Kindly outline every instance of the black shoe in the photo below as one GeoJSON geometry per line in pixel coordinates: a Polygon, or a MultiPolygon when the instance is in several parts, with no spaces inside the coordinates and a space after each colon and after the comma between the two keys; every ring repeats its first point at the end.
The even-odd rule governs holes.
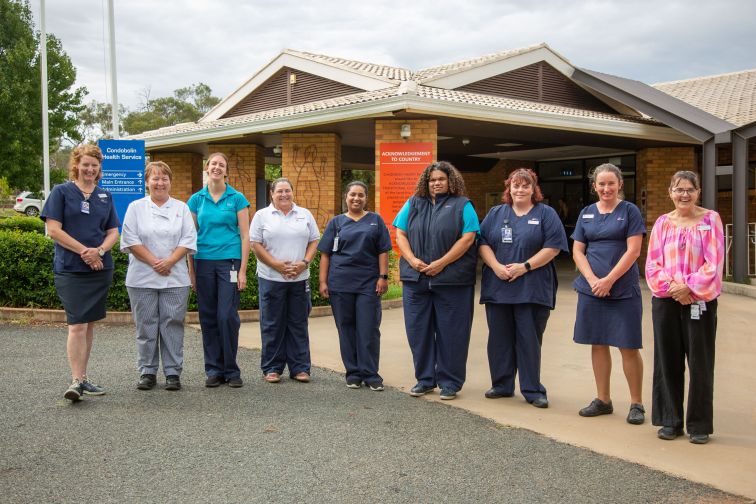
{"type": "Polygon", "coordinates": [[[548,408],[549,404],[547,398],[545,397],[539,397],[529,403],[532,405],[538,408],[548,408]]]}
{"type": "Polygon", "coordinates": [[[346,386],[349,388],[353,389],[357,389],[361,388],[362,381],[358,378],[350,378],[346,380],[346,386]]]}
{"type": "Polygon", "coordinates": [[[657,433],[658,438],[665,440],[673,440],[680,436],[684,434],[683,428],[668,427],[666,426],[659,429],[657,433]]]}
{"type": "Polygon", "coordinates": [[[180,379],[178,375],[167,375],[166,378],[166,385],[165,389],[173,391],[180,390],[181,388],[181,384],[180,379]]]}
{"type": "Polygon", "coordinates": [[[377,392],[384,391],[384,386],[382,382],[375,382],[377,383],[372,383],[368,384],[368,388],[369,387],[371,391],[375,391],[377,392]]]}
{"type": "Polygon", "coordinates": [[[690,434],[689,439],[691,444],[704,444],[708,443],[710,439],[708,434],[690,434]]]}
{"type": "Polygon", "coordinates": [[[156,383],[156,374],[142,374],[139,380],[137,385],[137,389],[142,390],[149,390],[155,387],[156,383]]]}
{"type": "Polygon", "coordinates": [[[227,381],[228,385],[233,388],[241,388],[243,385],[243,381],[241,377],[234,377],[236,378],[232,378],[227,381]]]}
{"type": "Polygon", "coordinates": [[[225,383],[225,379],[223,377],[215,375],[211,375],[206,378],[205,385],[206,387],[211,388],[219,387],[221,384],[225,383]]]}
{"type": "Polygon", "coordinates": [[[409,394],[414,397],[419,397],[424,395],[434,390],[436,386],[426,386],[418,383],[410,390],[409,394]]]}
{"type": "Polygon", "coordinates": [[[440,393],[440,399],[443,400],[452,400],[456,398],[457,396],[457,391],[449,389],[442,389],[440,393]]]}
{"type": "Polygon", "coordinates": [[[579,411],[579,415],[585,417],[593,417],[608,414],[613,414],[613,408],[611,400],[607,403],[606,403],[597,398],[591,402],[589,406],[583,408],[579,411]]]}
{"type": "Polygon", "coordinates": [[[644,423],[645,419],[645,410],[642,404],[638,403],[632,403],[627,417],[627,422],[634,425],[639,425],[644,423]]]}
{"type": "Polygon", "coordinates": [[[492,387],[485,392],[485,397],[490,399],[505,398],[513,397],[514,393],[505,393],[497,391],[496,389],[492,387]]]}

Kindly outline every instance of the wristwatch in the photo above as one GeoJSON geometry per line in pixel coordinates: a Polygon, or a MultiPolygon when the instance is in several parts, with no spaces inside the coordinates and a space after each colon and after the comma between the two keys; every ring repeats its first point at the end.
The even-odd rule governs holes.
{"type": "Polygon", "coordinates": [[[381,274],[380,273],[379,278],[386,280],[388,280],[389,276],[386,274],[381,274]]]}
{"type": "Polygon", "coordinates": [[[527,261],[523,263],[527,271],[529,272],[533,269],[532,268],[531,264],[527,261]]]}
{"type": "Polygon", "coordinates": [[[98,247],[98,253],[100,257],[104,257],[105,253],[106,253],[104,249],[102,247],[98,247]]]}
{"type": "Polygon", "coordinates": [[[302,261],[306,266],[309,266],[310,265],[310,261],[305,258],[303,258],[302,261]]]}

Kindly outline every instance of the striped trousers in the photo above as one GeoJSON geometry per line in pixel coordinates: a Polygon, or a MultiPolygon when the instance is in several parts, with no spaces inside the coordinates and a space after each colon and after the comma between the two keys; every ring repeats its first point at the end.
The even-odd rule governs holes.
{"type": "Polygon", "coordinates": [[[183,367],[183,355],[184,323],[190,286],[160,289],[127,287],[136,328],[138,368],[140,374],[157,374],[160,358],[162,358],[164,374],[168,376],[173,375],[180,375],[183,367]]]}

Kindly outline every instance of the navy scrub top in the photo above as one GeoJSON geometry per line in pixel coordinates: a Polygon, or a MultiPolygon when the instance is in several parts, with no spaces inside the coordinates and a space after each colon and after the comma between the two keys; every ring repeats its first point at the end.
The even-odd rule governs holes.
{"type": "MultiPolygon", "coordinates": [[[[566,235],[561,221],[558,215],[550,206],[538,203],[525,215],[518,217],[509,205],[500,205],[491,209],[481,224],[480,245],[488,245],[493,251],[498,262],[505,264],[525,262],[543,248],[553,248],[568,252],[568,245],[566,235]],[[512,228],[512,243],[504,243],[502,228],[506,224],[512,228]]],[[[533,303],[554,308],[557,284],[556,272],[553,261],[546,265],[526,273],[512,282],[499,279],[487,265],[483,266],[480,303],[509,304],[533,303]]]]}
{"type": "MultiPolygon", "coordinates": [[[[89,213],[83,213],[82,204],[85,200],[83,194],[72,181],[55,186],[52,190],[45,204],[40,216],[43,220],[52,219],[62,223],[62,230],[87,247],[95,248],[101,245],[109,229],[118,228],[120,224],[114,205],[112,196],[108,191],[96,186],[88,201],[89,205],[89,213]]],[[[56,242],[55,247],[53,269],[54,273],[73,272],[92,272],[93,270],[81,259],[80,255],[65,248],[56,242]]],[[[111,254],[109,250],[103,258],[103,270],[109,270],[114,268],[111,254]]]]}
{"type": "MultiPolygon", "coordinates": [[[[599,279],[607,275],[618,262],[627,249],[627,237],[646,234],[645,224],[638,208],[630,202],[621,201],[611,213],[600,214],[595,203],[582,209],[571,238],[586,245],[585,255],[592,270],[599,279]]],[[[614,283],[610,291],[610,298],[621,299],[640,296],[639,271],[637,263],[633,263],[632,267],[614,283]]],[[[594,296],[590,286],[581,273],[572,284],[579,293],[594,296]]]]}
{"type": "Polygon", "coordinates": [[[329,290],[336,292],[375,294],[376,283],[380,274],[378,256],[392,248],[389,232],[382,218],[377,213],[369,212],[357,222],[343,214],[334,217],[328,224],[318,245],[318,250],[329,255],[330,259],[327,283],[329,290]],[[339,236],[337,252],[333,250],[335,236],[339,236]]]}

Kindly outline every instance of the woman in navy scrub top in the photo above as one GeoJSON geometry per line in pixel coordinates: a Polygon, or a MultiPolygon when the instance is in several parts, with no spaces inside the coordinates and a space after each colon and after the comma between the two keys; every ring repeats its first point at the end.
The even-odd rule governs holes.
{"type": "Polygon", "coordinates": [[[46,221],[49,236],[55,241],[54,276],[56,290],[66,312],[68,328],[67,352],[73,380],[63,397],[76,402],[84,395],[103,395],[106,390],[88,380],[87,367],[93,343],[95,322],[106,317],[106,300],[112,280],[114,267],[110,251],[117,239],[119,223],[110,193],[98,187],[97,183],[102,176],[101,163],[103,155],[96,145],[80,145],[72,151],[69,162],[71,182],[54,186],[41,214],[41,218],[46,221]]]}
{"type": "Polygon", "coordinates": [[[382,218],[378,214],[366,211],[368,188],[363,182],[350,182],[346,189],[347,213],[333,217],[328,224],[318,246],[321,253],[319,278],[321,295],[330,300],[339,336],[341,356],[346,370],[346,385],[350,388],[360,388],[363,382],[373,391],[383,391],[383,380],[378,373],[380,348],[381,296],[388,290],[388,254],[392,246],[388,230],[382,218]]]}
{"type": "Polygon", "coordinates": [[[396,230],[396,241],[401,253],[400,276],[403,283],[403,303],[406,332],[412,353],[417,383],[410,391],[410,396],[419,397],[434,390],[438,384],[441,389],[440,396],[442,400],[453,400],[464,384],[473,313],[477,258],[476,238],[479,228],[477,216],[471,202],[467,197],[463,178],[457,169],[448,162],[442,161],[427,166],[419,178],[414,195],[406,202],[393,221],[396,230]]]}
{"type": "Polygon", "coordinates": [[[542,340],[548,318],[555,304],[557,281],[553,260],[560,252],[568,250],[567,239],[559,216],[551,207],[540,202],[543,198],[535,173],[529,169],[520,168],[512,172],[506,180],[503,198],[504,204],[492,208],[481,224],[480,255],[484,262],[480,302],[485,305],[489,334],[487,350],[492,381],[492,387],[484,394],[488,398],[512,397],[514,393],[514,380],[518,372],[521,393],[529,403],[538,408],[548,408],[547,391],[540,381],[541,353],[542,340]]]}
{"type": "Polygon", "coordinates": [[[581,416],[589,417],[613,413],[613,407],[610,395],[610,377],[612,364],[609,347],[618,347],[622,356],[623,368],[630,389],[631,403],[627,421],[632,424],[643,424],[645,411],[642,402],[642,386],[643,364],[639,350],[642,346],[642,304],[639,282],[639,270],[636,262],[639,256],[645,229],[644,222],[638,207],[619,198],[623,184],[621,170],[608,162],[597,167],[591,175],[592,188],[598,196],[598,202],[582,209],[573,234],[573,257],[581,275],[572,283],[578,294],[578,301],[574,335],[574,342],[592,345],[592,362],[598,396],[586,407],[578,411],[581,416]]]}

